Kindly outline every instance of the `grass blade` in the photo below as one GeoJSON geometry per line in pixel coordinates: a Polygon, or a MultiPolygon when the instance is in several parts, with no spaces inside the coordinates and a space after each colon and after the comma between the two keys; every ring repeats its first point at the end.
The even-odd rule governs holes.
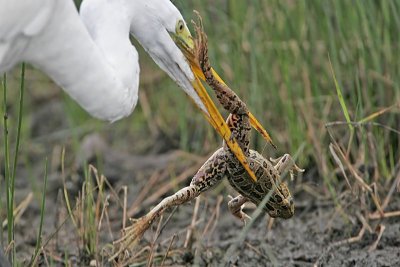
{"type": "Polygon", "coordinates": [[[36,261],[41,247],[42,241],[42,232],[43,224],[45,209],[45,204],[48,175],[48,160],[46,157],[45,164],[44,183],[42,194],[41,210],[40,215],[40,222],[38,234],[36,244],[35,252],[30,264],[28,265],[32,266],[36,266],[36,261]]]}
{"type": "Polygon", "coordinates": [[[341,89],[337,81],[336,77],[332,64],[330,57],[328,55],[329,60],[329,64],[332,76],[333,77],[336,90],[339,101],[342,108],[342,110],[351,132],[353,132],[354,128],[351,122],[350,116],[345,102],[343,96],[341,89]]]}
{"type": "Polygon", "coordinates": [[[14,201],[15,181],[16,171],[18,160],[18,155],[20,140],[22,120],[23,99],[24,95],[24,89],[25,85],[24,81],[25,75],[25,65],[23,62],[21,67],[20,86],[19,110],[18,119],[18,126],[17,130],[15,150],[13,166],[12,172],[10,172],[10,156],[8,134],[8,124],[7,101],[7,89],[6,74],[4,74],[3,79],[3,108],[4,136],[4,144],[5,164],[4,168],[5,170],[7,206],[7,222],[8,220],[7,229],[8,242],[12,247],[11,258],[11,262],[14,266],[15,262],[15,258],[16,250],[15,252],[14,231],[14,201]]]}
{"type": "MultiPolygon", "coordinates": [[[[7,211],[7,219],[8,223],[7,226],[7,230],[8,244],[11,244],[14,239],[13,236],[13,202],[11,196],[11,186],[10,163],[9,145],[8,134],[8,124],[7,101],[7,79],[6,74],[4,74],[3,81],[3,108],[4,138],[4,154],[5,158],[4,163],[5,164],[4,169],[6,184],[7,211]]],[[[10,258],[12,264],[14,261],[14,254],[12,251],[10,258]]]]}
{"type": "Polygon", "coordinates": [[[395,104],[391,106],[384,108],[378,111],[373,113],[358,121],[360,123],[365,123],[371,121],[385,113],[389,111],[397,106],[399,106],[400,108],[400,101],[399,104],[395,104]]]}
{"type": "Polygon", "coordinates": [[[22,120],[23,106],[24,91],[25,85],[24,81],[25,75],[25,63],[22,63],[21,68],[21,74],[20,93],[19,104],[17,134],[16,139],[15,150],[13,166],[12,177],[11,191],[12,195],[11,194],[12,200],[14,197],[14,190],[16,173],[16,169],[17,167],[20,141],[21,131],[22,120]]]}
{"type": "MultiPolygon", "coordinates": [[[[9,183],[10,179],[9,172],[9,159],[8,138],[8,127],[7,123],[8,119],[7,108],[7,77],[5,73],[3,76],[2,86],[3,88],[3,119],[4,141],[4,174],[6,182],[7,213],[7,220],[11,219],[9,218],[10,213],[8,211],[10,197],[9,199],[9,183]]],[[[8,231],[8,243],[10,243],[12,239],[12,237],[10,231],[8,231]]]]}

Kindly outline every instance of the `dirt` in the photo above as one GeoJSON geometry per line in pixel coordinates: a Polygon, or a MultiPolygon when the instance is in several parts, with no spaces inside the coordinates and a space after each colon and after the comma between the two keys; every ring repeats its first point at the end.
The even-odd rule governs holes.
{"type": "MultiPolygon", "coordinates": [[[[355,225],[345,224],[340,217],[332,218],[334,206],[325,206],[321,207],[315,206],[310,209],[298,209],[294,218],[287,220],[275,220],[270,230],[267,226],[267,222],[264,216],[256,221],[255,225],[251,228],[243,242],[233,246],[242,230],[243,225],[232,217],[223,202],[221,209],[221,214],[216,227],[212,234],[202,234],[208,215],[204,216],[204,223],[200,223],[196,228],[196,240],[192,249],[187,252],[182,252],[180,257],[169,263],[186,265],[197,264],[201,266],[345,266],[400,266],[400,226],[397,219],[386,220],[381,223],[386,227],[376,249],[370,252],[369,247],[373,244],[377,237],[376,233],[367,233],[358,241],[351,244],[345,244],[335,247],[331,246],[336,242],[357,235],[360,229],[360,223],[355,225]],[[228,252],[231,246],[234,248],[233,253],[227,257],[228,252]]],[[[173,217],[181,217],[181,220],[175,219],[167,225],[165,231],[169,233],[162,235],[159,239],[170,237],[175,232],[190,225],[191,209],[184,207],[190,210],[185,212],[181,210],[173,217]]],[[[211,215],[203,206],[198,213],[211,215]]],[[[159,251],[165,253],[167,243],[159,251]]],[[[178,244],[184,241],[179,239],[178,244]]]]}
{"type": "MultiPolygon", "coordinates": [[[[194,202],[166,212],[162,220],[162,232],[156,236],[157,220],[138,245],[135,256],[131,260],[134,266],[146,266],[150,258],[154,266],[292,266],[400,266],[400,217],[368,221],[372,231],[367,230],[361,238],[351,243],[341,241],[357,236],[363,224],[355,214],[365,212],[355,194],[348,193],[340,202],[344,209],[342,213],[329,197],[324,196],[323,182],[316,177],[313,167],[302,166],[308,169],[301,182],[291,184],[296,204],[295,216],[288,220],[277,219],[273,221],[264,214],[257,218],[243,240],[238,239],[244,230],[244,225],[230,214],[227,207],[228,195],[236,195],[226,181],[200,197],[199,208],[194,219],[194,202]],[[317,184],[314,195],[306,192],[300,184],[317,184]],[[386,227],[375,249],[369,251],[378,237],[377,228],[386,227]],[[189,229],[193,233],[187,237],[189,229]]],[[[60,267],[67,263],[72,266],[83,266],[96,263],[107,266],[111,264],[106,260],[112,251],[110,244],[119,237],[122,226],[122,209],[119,201],[123,201],[122,187],[127,186],[128,192],[127,203],[129,208],[145,190],[132,215],[136,218],[144,214],[162,198],[190,182],[191,176],[208,156],[200,157],[179,151],[163,149],[167,151],[161,154],[137,155],[109,146],[110,138],[103,134],[88,135],[81,139],[80,151],[76,155],[66,154],[66,187],[73,205],[80,189],[84,178],[81,162],[85,160],[101,167],[116,194],[108,188],[105,192],[109,195],[108,220],[103,218],[98,235],[97,258],[89,255],[83,244],[81,235],[68,216],[62,191],[63,187],[61,165],[57,160],[60,153],[59,139],[48,141],[40,140],[30,146],[27,157],[31,159],[31,165],[21,164],[18,168],[18,179],[16,183],[16,200],[19,204],[32,190],[36,192],[16,226],[17,258],[23,267],[29,262],[35,248],[40,217],[40,192],[44,166],[42,158],[50,152],[56,155],[49,171],[49,182],[46,197],[46,206],[43,235],[45,248],[38,261],[39,266],[46,266],[48,262],[60,267]],[[102,155],[101,161],[94,155],[102,155]]],[[[396,192],[387,210],[399,210],[400,200],[396,192]]],[[[250,206],[246,210],[250,216],[255,208],[250,206]]],[[[35,131],[41,134],[41,129],[35,131]]],[[[367,205],[372,210],[373,205],[367,205]]]]}

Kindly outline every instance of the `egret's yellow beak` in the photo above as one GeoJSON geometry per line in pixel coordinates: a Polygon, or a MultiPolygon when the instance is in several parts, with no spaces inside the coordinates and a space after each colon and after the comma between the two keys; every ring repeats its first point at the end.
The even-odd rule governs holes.
{"type": "MultiPolygon", "coordinates": [[[[206,118],[224,140],[231,150],[254,181],[258,181],[254,173],[250,168],[246,157],[235,139],[231,137],[231,131],[209,95],[200,80],[205,80],[204,75],[194,57],[193,56],[194,43],[190,33],[184,32],[186,34],[172,35],[172,37],[185,56],[194,74],[195,78],[192,82],[192,85],[206,109],[206,111],[202,110],[206,118]]],[[[266,141],[267,141],[275,147],[267,131],[262,126],[254,116],[250,112],[250,121],[253,127],[262,134],[266,141]]],[[[221,83],[225,84],[218,74],[213,70],[214,75],[221,83]]]]}

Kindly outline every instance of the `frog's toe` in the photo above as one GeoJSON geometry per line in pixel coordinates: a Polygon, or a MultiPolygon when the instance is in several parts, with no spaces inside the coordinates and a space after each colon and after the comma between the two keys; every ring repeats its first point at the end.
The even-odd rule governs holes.
{"type": "Polygon", "coordinates": [[[298,173],[302,173],[306,170],[304,169],[299,168],[295,163],[292,168],[289,171],[290,177],[292,182],[294,180],[294,176],[295,176],[294,172],[298,173]]]}
{"type": "Polygon", "coordinates": [[[293,167],[296,172],[301,173],[305,171],[305,169],[302,169],[295,164],[294,165],[293,167]]]}
{"type": "Polygon", "coordinates": [[[281,160],[283,156],[276,158],[269,157],[271,158],[269,159],[271,163],[276,164],[281,160]]]}
{"type": "Polygon", "coordinates": [[[242,212],[242,217],[241,219],[243,222],[245,226],[249,220],[250,221],[252,218],[248,215],[246,213],[242,212]]]}
{"type": "Polygon", "coordinates": [[[245,224],[247,223],[245,222],[251,219],[250,215],[249,217],[244,211],[243,213],[244,204],[239,206],[234,204],[238,204],[234,202],[235,198],[228,203],[228,205],[229,209],[232,215],[239,219],[245,224]]]}

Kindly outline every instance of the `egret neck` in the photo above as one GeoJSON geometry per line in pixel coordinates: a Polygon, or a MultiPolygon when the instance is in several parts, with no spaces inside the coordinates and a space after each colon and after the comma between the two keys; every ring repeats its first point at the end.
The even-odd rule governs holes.
{"type": "Polygon", "coordinates": [[[76,101],[88,112],[95,117],[106,120],[113,121],[129,115],[135,107],[138,97],[139,74],[138,53],[129,41],[129,32],[130,22],[126,16],[113,16],[112,21],[101,13],[95,14],[99,20],[99,24],[84,25],[72,1],[55,1],[55,9],[44,29],[30,41],[24,53],[23,60],[30,62],[45,72],[76,101]],[[52,41],[52,45],[47,44],[52,41]]]}

